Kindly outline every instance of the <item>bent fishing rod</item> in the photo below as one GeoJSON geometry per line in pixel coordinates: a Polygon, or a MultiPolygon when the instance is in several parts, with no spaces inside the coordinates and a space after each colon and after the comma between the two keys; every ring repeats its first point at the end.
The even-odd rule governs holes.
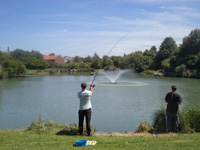
{"type": "MultiPolygon", "coordinates": [[[[109,51],[107,55],[105,56],[109,57],[108,56],[111,52],[122,39],[126,37],[129,33],[127,33],[119,39],[113,46],[109,51]]],[[[91,84],[91,86],[92,84],[94,89],[95,85],[95,83],[93,86],[93,82],[94,82],[96,77],[98,73],[98,69],[95,75],[91,84]]]]}

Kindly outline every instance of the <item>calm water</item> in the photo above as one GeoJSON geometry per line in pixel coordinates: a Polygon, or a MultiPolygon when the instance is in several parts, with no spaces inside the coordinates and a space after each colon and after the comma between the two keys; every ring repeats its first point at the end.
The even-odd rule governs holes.
{"type": "MultiPolygon", "coordinates": [[[[92,98],[92,125],[96,127],[98,131],[111,132],[115,132],[136,131],[138,123],[146,121],[151,123],[151,115],[159,106],[166,106],[164,99],[167,92],[169,92],[172,84],[176,84],[178,88],[177,92],[181,94],[183,100],[183,104],[180,108],[191,106],[200,106],[200,79],[189,79],[175,78],[144,76],[133,74],[128,75],[124,74],[116,81],[128,81],[132,82],[135,81],[147,84],[142,86],[129,86],[125,87],[117,86],[95,86],[94,90],[94,94],[92,98]]],[[[0,80],[0,129],[17,129],[26,128],[33,120],[37,120],[40,114],[43,120],[52,120],[63,124],[72,123],[78,123],[78,115],[79,101],[77,97],[77,92],[81,90],[80,86],[81,82],[91,82],[94,76],[84,75],[64,75],[62,76],[46,76],[32,77],[20,79],[16,79],[0,80]]],[[[101,81],[109,81],[105,76],[100,74],[96,77],[96,82],[101,81]]]]}

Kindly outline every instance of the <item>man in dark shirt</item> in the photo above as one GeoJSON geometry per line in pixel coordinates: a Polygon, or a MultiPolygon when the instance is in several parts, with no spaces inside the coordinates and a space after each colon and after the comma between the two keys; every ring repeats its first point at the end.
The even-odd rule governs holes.
{"type": "Polygon", "coordinates": [[[165,98],[165,102],[167,103],[166,116],[166,131],[169,132],[173,132],[171,131],[177,132],[178,130],[178,126],[179,116],[178,112],[179,108],[179,106],[182,102],[181,96],[177,93],[176,94],[177,87],[176,85],[172,85],[172,92],[167,93],[166,97],[165,98]]]}

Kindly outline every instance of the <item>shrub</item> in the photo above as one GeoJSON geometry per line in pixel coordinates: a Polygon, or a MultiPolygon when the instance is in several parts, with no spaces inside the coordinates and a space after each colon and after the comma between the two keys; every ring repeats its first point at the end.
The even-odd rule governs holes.
{"type": "Polygon", "coordinates": [[[161,108],[155,111],[152,116],[153,120],[152,126],[154,129],[155,130],[158,132],[162,132],[162,133],[166,131],[166,111],[164,107],[161,107],[161,108]]]}
{"type": "Polygon", "coordinates": [[[189,133],[191,130],[190,125],[190,121],[189,117],[190,119],[189,115],[188,110],[181,110],[179,113],[179,131],[182,133],[189,133]]]}
{"type": "Polygon", "coordinates": [[[49,133],[53,134],[64,128],[66,126],[56,123],[58,122],[49,121],[43,122],[40,116],[39,119],[36,121],[34,121],[30,124],[26,130],[27,131],[33,132],[36,133],[49,133]]]}
{"type": "Polygon", "coordinates": [[[200,132],[200,108],[199,108],[194,107],[190,108],[186,110],[181,110],[180,113],[180,131],[184,133],[195,132],[200,132]]]}
{"type": "Polygon", "coordinates": [[[138,127],[137,131],[135,132],[149,132],[151,130],[151,126],[145,122],[143,122],[139,124],[138,127]]]}
{"type": "MultiPolygon", "coordinates": [[[[33,121],[28,127],[25,131],[30,132],[39,133],[37,134],[43,133],[47,133],[61,135],[78,135],[79,131],[78,126],[77,124],[71,124],[63,125],[56,122],[50,121],[45,121],[47,122],[42,121],[41,117],[38,117],[40,118],[36,121],[33,121]]],[[[90,132],[94,133],[96,130],[96,129],[92,127],[91,129],[92,131],[90,132]]],[[[86,127],[84,124],[84,134],[86,134],[86,127]]]]}
{"type": "MultiPolygon", "coordinates": [[[[187,133],[200,132],[200,108],[193,107],[191,108],[186,108],[179,111],[179,131],[182,133],[187,133]]],[[[161,108],[154,112],[155,113],[151,116],[153,117],[153,121],[152,125],[154,129],[158,132],[164,133],[166,130],[166,124],[165,109],[166,108],[162,107],[161,108]]]]}

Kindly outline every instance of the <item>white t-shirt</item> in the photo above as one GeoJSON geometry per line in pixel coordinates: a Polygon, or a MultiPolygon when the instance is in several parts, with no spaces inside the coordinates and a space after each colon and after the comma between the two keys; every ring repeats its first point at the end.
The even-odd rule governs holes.
{"type": "Polygon", "coordinates": [[[80,108],[78,109],[82,110],[86,110],[92,108],[90,97],[92,96],[92,92],[87,90],[83,91],[78,92],[78,97],[80,100],[80,108]]]}

